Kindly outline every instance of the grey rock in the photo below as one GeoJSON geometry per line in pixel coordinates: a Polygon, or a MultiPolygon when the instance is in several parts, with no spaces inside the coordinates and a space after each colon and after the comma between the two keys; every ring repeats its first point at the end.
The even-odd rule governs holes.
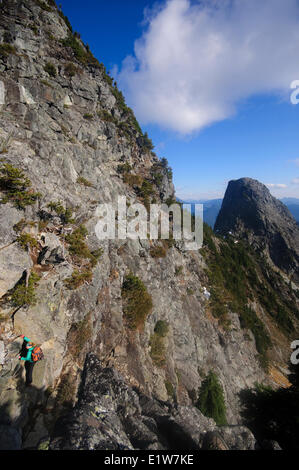
{"type": "Polygon", "coordinates": [[[245,238],[256,248],[266,253],[270,258],[274,264],[298,281],[299,277],[299,228],[295,220],[285,205],[280,201],[273,197],[267,187],[261,183],[250,178],[243,178],[229,182],[215,225],[215,230],[223,234],[227,234],[230,232],[236,237],[245,238]]]}
{"type": "Polygon", "coordinates": [[[216,430],[220,434],[226,448],[231,449],[251,449],[255,441],[249,430],[244,427],[233,427],[217,428],[213,420],[205,417],[195,407],[175,407],[168,403],[160,402],[136,391],[127,386],[120,375],[114,370],[110,368],[103,368],[99,360],[94,355],[89,354],[85,363],[77,404],[71,412],[57,421],[49,446],[50,450],[75,449],[166,449],[189,449],[198,450],[203,447],[207,441],[207,436],[216,430]]]}
{"type": "Polygon", "coordinates": [[[4,364],[5,356],[5,351],[4,342],[0,340],[0,365],[3,365],[4,364]]]}
{"type": "Polygon", "coordinates": [[[21,450],[22,446],[22,441],[20,433],[18,430],[12,427],[6,425],[0,424],[0,450],[21,450]]]}

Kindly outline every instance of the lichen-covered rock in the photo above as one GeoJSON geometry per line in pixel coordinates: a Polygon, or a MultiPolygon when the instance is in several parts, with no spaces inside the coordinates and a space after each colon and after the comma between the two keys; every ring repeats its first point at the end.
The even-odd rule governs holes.
{"type": "Polygon", "coordinates": [[[92,450],[115,449],[189,449],[198,450],[208,445],[207,436],[213,435],[217,432],[222,437],[223,447],[229,449],[253,449],[255,441],[249,430],[244,427],[225,427],[217,428],[213,420],[205,417],[194,407],[175,407],[168,403],[159,402],[135,391],[126,385],[120,375],[114,370],[110,368],[103,368],[99,360],[94,355],[89,354],[86,360],[82,376],[82,382],[79,389],[78,401],[74,409],[68,414],[57,421],[50,442],[49,448],[53,450],[72,449],[87,449],[92,450]]]}

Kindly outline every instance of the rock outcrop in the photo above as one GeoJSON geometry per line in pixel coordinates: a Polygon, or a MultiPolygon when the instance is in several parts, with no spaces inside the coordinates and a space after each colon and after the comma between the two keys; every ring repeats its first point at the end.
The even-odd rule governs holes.
{"type": "Polygon", "coordinates": [[[251,432],[243,426],[226,426],[218,428],[213,420],[203,416],[197,408],[190,406],[177,406],[152,399],[127,386],[120,375],[114,370],[110,368],[103,368],[98,359],[90,353],[87,357],[83,371],[82,383],[80,388],[78,401],[74,409],[67,415],[60,418],[56,423],[49,446],[50,450],[67,450],[71,449],[80,450],[117,450],[132,449],[155,450],[163,449],[190,450],[210,449],[237,450],[251,450],[255,448],[256,442],[251,432]]]}
{"type": "Polygon", "coordinates": [[[265,253],[277,267],[298,281],[299,277],[299,228],[295,220],[285,205],[280,201],[273,197],[267,187],[261,183],[251,178],[241,178],[241,179],[230,181],[227,188],[220,211],[215,224],[215,231],[226,235],[230,232],[236,236],[245,239],[256,248],[265,253]]]}

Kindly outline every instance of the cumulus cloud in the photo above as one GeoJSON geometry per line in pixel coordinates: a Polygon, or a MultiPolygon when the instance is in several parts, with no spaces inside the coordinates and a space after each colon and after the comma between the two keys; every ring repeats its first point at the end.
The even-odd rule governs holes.
{"type": "Polygon", "coordinates": [[[266,183],[266,186],[270,188],[280,189],[288,187],[287,186],[286,184],[272,183],[266,183]]]}
{"type": "Polygon", "coordinates": [[[125,59],[117,78],[138,118],[143,124],[154,123],[181,133],[187,134],[200,130],[206,126],[234,115],[240,102],[255,94],[264,93],[290,93],[290,83],[295,79],[299,79],[298,47],[299,43],[299,6],[297,0],[168,0],[149,14],[147,12],[147,25],[142,36],[135,42],[134,55],[125,59]]]}

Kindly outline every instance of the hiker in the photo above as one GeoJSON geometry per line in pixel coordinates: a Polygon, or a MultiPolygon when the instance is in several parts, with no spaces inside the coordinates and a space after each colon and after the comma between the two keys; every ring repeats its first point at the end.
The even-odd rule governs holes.
{"type": "Polygon", "coordinates": [[[25,361],[26,377],[26,386],[30,386],[32,382],[32,375],[34,366],[37,361],[43,358],[43,354],[41,348],[34,345],[32,341],[27,337],[23,335],[20,335],[24,341],[20,352],[19,359],[25,361]]]}

